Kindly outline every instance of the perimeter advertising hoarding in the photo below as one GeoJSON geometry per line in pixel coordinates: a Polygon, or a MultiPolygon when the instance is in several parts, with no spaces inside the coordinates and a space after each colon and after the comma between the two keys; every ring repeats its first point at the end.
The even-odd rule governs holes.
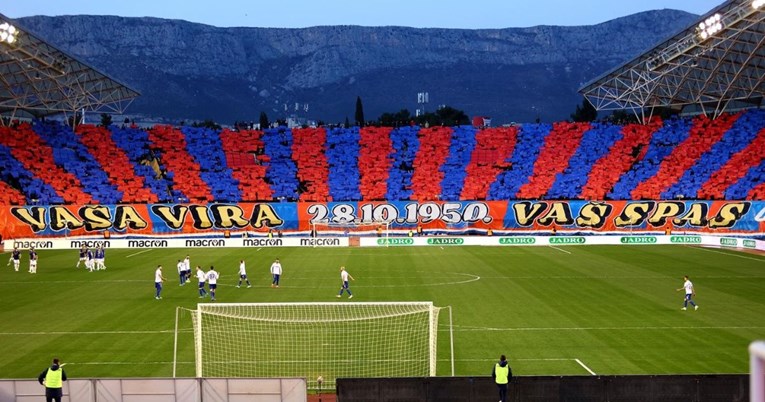
{"type": "Polygon", "coordinates": [[[152,204],[57,206],[0,206],[0,234],[6,239],[42,236],[69,236],[92,235],[107,231],[114,234],[154,235],[159,234],[200,234],[223,231],[273,232],[310,231],[311,222],[388,221],[391,230],[411,230],[419,225],[424,229],[441,229],[447,231],[482,230],[530,232],[573,231],[614,232],[689,232],[720,235],[765,233],[765,201],[463,201],[459,202],[369,202],[194,204],[152,204]]]}

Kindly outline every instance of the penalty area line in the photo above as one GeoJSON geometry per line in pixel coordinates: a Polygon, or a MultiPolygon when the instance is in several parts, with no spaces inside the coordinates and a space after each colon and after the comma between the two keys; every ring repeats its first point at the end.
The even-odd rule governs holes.
{"type": "Polygon", "coordinates": [[[154,250],[152,249],[146,249],[126,256],[126,258],[129,258],[146,252],[154,250]]]}
{"type": "Polygon", "coordinates": [[[557,250],[568,254],[572,254],[572,253],[566,250],[550,245],[549,247],[557,250]]]}
{"type": "Polygon", "coordinates": [[[574,359],[577,363],[592,375],[592,376],[596,376],[597,374],[584,364],[581,360],[577,358],[578,359],[574,359]]]}

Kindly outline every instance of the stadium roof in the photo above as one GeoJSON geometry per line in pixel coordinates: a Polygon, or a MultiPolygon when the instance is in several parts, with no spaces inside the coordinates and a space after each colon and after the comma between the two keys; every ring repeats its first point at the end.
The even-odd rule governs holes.
{"type": "Polygon", "coordinates": [[[71,113],[82,110],[100,112],[123,113],[125,109],[139,93],[114,79],[60,50],[21,27],[13,21],[0,13],[0,115],[16,117],[38,117],[60,113],[71,113]]]}
{"type": "Polygon", "coordinates": [[[703,16],[695,23],[674,36],[634,59],[606,73],[583,86],[579,91],[598,110],[611,110],[630,109],[643,118],[655,107],[681,109],[693,105],[700,108],[700,112],[715,117],[725,111],[744,105],[751,107],[760,107],[765,89],[765,0],[729,0],[703,16]]]}

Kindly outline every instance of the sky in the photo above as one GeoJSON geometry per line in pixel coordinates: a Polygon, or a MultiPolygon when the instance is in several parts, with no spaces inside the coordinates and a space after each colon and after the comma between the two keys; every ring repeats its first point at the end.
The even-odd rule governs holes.
{"type": "Polygon", "coordinates": [[[39,15],[114,15],[130,17],[152,17],[183,20],[221,27],[265,27],[298,28],[327,25],[396,26],[471,29],[525,27],[540,25],[557,25],[570,26],[595,24],[643,11],[670,8],[702,15],[725,1],[721,0],[578,0],[536,0],[316,0],[215,0],[211,1],[185,0],[5,0],[0,7],[0,13],[12,18],[39,15]]]}

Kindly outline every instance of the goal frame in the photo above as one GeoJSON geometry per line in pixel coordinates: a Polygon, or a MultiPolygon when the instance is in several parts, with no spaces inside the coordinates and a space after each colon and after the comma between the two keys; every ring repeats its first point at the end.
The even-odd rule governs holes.
{"type": "Polygon", "coordinates": [[[750,344],[749,349],[748,347],[750,358],[750,401],[761,401],[765,400],[765,341],[758,341],[750,344]]]}
{"type": "MultiPolygon", "coordinates": [[[[178,357],[178,339],[180,315],[185,311],[195,316],[196,323],[193,330],[194,334],[194,360],[195,374],[196,378],[202,378],[203,363],[202,359],[203,355],[202,334],[204,330],[202,317],[205,306],[255,307],[260,306],[276,307],[303,306],[321,306],[325,307],[340,306],[346,307],[353,306],[367,306],[371,307],[380,306],[406,306],[421,305],[427,308],[429,327],[428,342],[428,369],[430,377],[436,375],[438,356],[438,332],[440,332],[438,318],[439,311],[448,310],[449,357],[451,376],[455,375],[454,358],[454,344],[452,306],[438,307],[431,302],[364,302],[360,303],[324,302],[307,303],[303,302],[286,302],[284,303],[199,303],[194,311],[179,306],[176,311],[174,342],[173,375],[175,379],[178,357]]],[[[308,382],[312,380],[307,378],[308,382]]]]}
{"type": "Polygon", "coordinates": [[[360,232],[356,235],[353,234],[356,232],[349,232],[346,236],[363,236],[370,237],[377,236],[377,228],[382,228],[383,232],[381,238],[388,238],[390,230],[390,222],[386,220],[382,220],[362,221],[358,220],[338,222],[326,219],[322,220],[312,221],[310,223],[312,237],[319,237],[320,230],[317,228],[320,226],[327,228],[322,231],[330,232],[335,228],[341,232],[334,235],[337,237],[345,237],[344,229],[358,227],[365,225],[369,225],[374,227],[374,232],[368,234],[365,232],[360,232]]]}

